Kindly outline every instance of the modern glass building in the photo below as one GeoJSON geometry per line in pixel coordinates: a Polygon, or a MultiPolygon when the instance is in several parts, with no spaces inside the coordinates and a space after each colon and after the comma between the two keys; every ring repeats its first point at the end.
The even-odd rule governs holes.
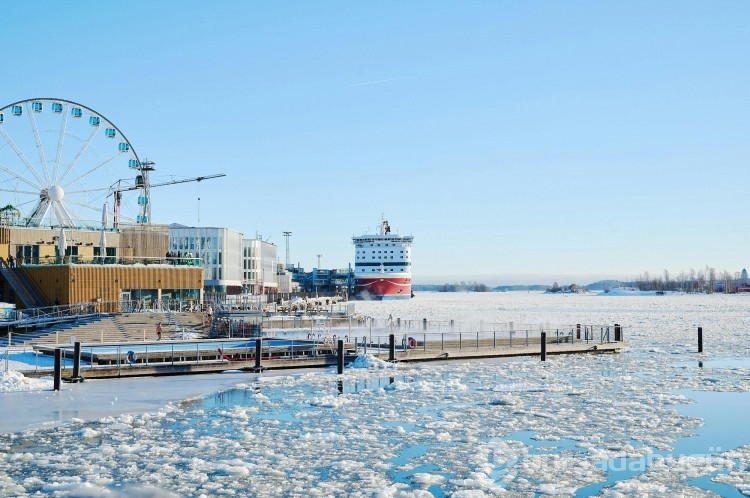
{"type": "Polygon", "coordinates": [[[243,245],[242,233],[227,228],[209,227],[189,227],[177,224],[171,224],[169,232],[169,251],[176,263],[184,262],[202,265],[204,270],[204,290],[209,293],[240,294],[243,289],[242,257],[243,245]]]}

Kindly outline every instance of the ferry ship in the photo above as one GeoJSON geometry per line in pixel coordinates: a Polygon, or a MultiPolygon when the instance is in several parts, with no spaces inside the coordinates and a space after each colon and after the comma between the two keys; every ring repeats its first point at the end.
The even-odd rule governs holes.
{"type": "Polygon", "coordinates": [[[356,236],[352,238],[355,249],[354,284],[354,297],[361,299],[386,300],[393,299],[408,299],[413,297],[411,289],[411,251],[413,236],[393,234],[387,220],[381,221],[379,233],[356,236]]]}

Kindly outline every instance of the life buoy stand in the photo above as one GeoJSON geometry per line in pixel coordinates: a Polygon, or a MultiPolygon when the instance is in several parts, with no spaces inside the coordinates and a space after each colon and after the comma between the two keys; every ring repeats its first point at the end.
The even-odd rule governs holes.
{"type": "Polygon", "coordinates": [[[408,340],[408,348],[411,349],[416,349],[417,345],[417,341],[413,337],[409,337],[408,340]]]}
{"type": "Polygon", "coordinates": [[[135,352],[131,350],[126,353],[126,359],[131,365],[135,363],[136,363],[137,357],[135,352]]]}

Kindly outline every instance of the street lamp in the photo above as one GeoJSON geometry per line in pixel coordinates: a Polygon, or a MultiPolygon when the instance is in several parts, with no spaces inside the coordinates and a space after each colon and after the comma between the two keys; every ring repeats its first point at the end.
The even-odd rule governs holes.
{"type": "Polygon", "coordinates": [[[286,239],[286,255],[285,266],[285,270],[289,269],[290,260],[289,245],[289,238],[292,234],[292,232],[290,231],[283,231],[283,234],[286,239]]]}

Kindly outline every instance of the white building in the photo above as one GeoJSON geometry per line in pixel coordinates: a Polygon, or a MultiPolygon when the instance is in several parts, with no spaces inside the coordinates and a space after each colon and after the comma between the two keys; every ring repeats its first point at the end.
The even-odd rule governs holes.
{"type": "Polygon", "coordinates": [[[227,228],[205,227],[189,227],[177,224],[171,224],[169,231],[169,251],[174,255],[178,255],[184,258],[194,258],[194,261],[200,261],[204,269],[204,288],[206,292],[217,292],[231,294],[241,293],[243,284],[242,259],[243,241],[241,233],[227,228]]]}
{"type": "Polygon", "coordinates": [[[259,236],[254,239],[242,239],[242,264],[243,284],[248,291],[254,294],[266,294],[279,292],[279,281],[277,275],[277,248],[275,244],[264,241],[259,236]]]}

